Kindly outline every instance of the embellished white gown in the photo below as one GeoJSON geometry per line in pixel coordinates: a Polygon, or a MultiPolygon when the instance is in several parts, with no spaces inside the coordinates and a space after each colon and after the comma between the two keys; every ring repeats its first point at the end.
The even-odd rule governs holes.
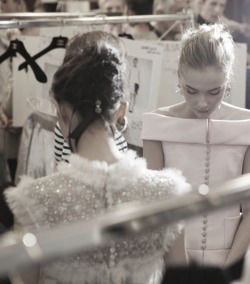
{"type": "MultiPolygon", "coordinates": [[[[243,167],[244,157],[250,142],[250,120],[225,120],[199,119],[185,119],[166,116],[155,113],[145,113],[143,116],[143,122],[142,139],[148,140],[161,141],[164,155],[165,167],[174,167],[180,169],[191,185],[195,186],[199,186],[203,184],[210,185],[214,185],[227,180],[235,178],[241,175],[243,167]]],[[[201,265],[210,265],[223,266],[232,245],[233,240],[242,216],[240,212],[240,204],[235,206],[195,218],[186,222],[185,227],[186,245],[189,261],[193,261],[201,265]]]]}
{"type": "MultiPolygon", "coordinates": [[[[89,220],[104,213],[106,209],[132,201],[150,201],[168,199],[188,191],[190,187],[185,181],[184,177],[175,169],[156,171],[147,170],[145,160],[141,158],[136,158],[134,152],[128,151],[119,162],[109,165],[105,162],[89,161],[76,155],[71,155],[69,164],[60,164],[58,172],[50,176],[35,180],[28,178],[23,179],[17,187],[8,189],[5,193],[8,203],[13,212],[18,223],[27,228],[37,229],[52,228],[62,225],[66,225],[78,220],[89,220]]],[[[167,227],[151,230],[147,233],[117,242],[112,245],[87,251],[71,256],[59,259],[41,268],[39,284],[70,284],[93,283],[136,284],[159,283],[162,269],[162,254],[167,250],[180,231],[181,223],[167,227]]]]}

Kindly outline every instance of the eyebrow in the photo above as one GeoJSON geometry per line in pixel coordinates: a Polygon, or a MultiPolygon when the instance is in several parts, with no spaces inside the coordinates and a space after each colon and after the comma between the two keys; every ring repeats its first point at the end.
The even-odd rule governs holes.
{"type": "MultiPolygon", "coordinates": [[[[221,86],[214,88],[210,90],[207,91],[211,92],[209,91],[214,91],[219,89],[223,87],[221,86]]],[[[196,91],[197,89],[194,88],[188,85],[185,85],[186,87],[196,91]]]]}

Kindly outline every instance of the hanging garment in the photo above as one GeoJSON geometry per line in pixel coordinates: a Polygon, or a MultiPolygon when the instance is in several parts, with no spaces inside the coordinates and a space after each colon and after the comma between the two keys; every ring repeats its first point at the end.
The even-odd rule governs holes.
{"type": "Polygon", "coordinates": [[[56,121],[56,117],[43,114],[37,112],[30,115],[26,121],[23,127],[18,158],[18,162],[15,181],[17,183],[22,175],[27,175],[34,178],[42,177],[53,173],[55,170],[54,147],[54,129],[56,121]]]}

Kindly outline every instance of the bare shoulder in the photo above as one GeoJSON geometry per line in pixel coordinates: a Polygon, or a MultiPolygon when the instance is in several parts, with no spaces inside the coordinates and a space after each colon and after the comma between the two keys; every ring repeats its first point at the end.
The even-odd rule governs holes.
{"type": "Polygon", "coordinates": [[[159,108],[152,112],[155,113],[160,114],[165,116],[176,117],[181,117],[181,115],[183,112],[183,103],[180,103],[173,105],[160,108],[159,108]]]}
{"type": "Polygon", "coordinates": [[[245,108],[238,107],[231,104],[225,103],[223,104],[224,108],[224,114],[226,119],[235,120],[241,120],[250,119],[250,110],[245,108]]]}

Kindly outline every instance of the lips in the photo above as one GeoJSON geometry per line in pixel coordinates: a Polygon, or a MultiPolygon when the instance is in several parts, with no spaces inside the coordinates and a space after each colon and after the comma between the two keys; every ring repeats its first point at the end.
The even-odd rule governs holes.
{"type": "Polygon", "coordinates": [[[196,110],[195,113],[197,117],[202,118],[206,118],[210,116],[210,111],[206,110],[207,111],[203,110],[196,110]]]}
{"type": "Polygon", "coordinates": [[[209,113],[209,110],[196,110],[197,112],[202,113],[209,113]]]}

